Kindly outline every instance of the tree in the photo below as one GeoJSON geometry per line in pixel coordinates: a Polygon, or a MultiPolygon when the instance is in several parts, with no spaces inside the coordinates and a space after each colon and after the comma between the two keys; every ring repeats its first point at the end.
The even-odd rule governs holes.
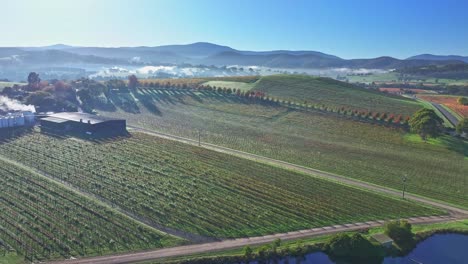
{"type": "Polygon", "coordinates": [[[349,235],[345,233],[341,233],[333,236],[330,240],[326,242],[324,246],[324,250],[328,253],[330,257],[338,263],[344,262],[349,263],[381,263],[381,257],[383,254],[382,248],[373,244],[359,233],[356,233],[352,235],[349,235]]]}
{"type": "Polygon", "coordinates": [[[13,88],[8,86],[9,87],[5,87],[3,90],[3,91],[0,92],[0,94],[3,94],[8,96],[12,94],[13,92],[13,88]]]}
{"type": "Polygon", "coordinates": [[[407,245],[413,242],[413,238],[412,227],[410,223],[408,221],[404,220],[398,220],[396,221],[391,221],[386,223],[384,229],[384,233],[393,239],[399,246],[406,245],[407,245]]]}
{"type": "Polygon", "coordinates": [[[458,134],[462,134],[464,133],[468,134],[468,118],[465,118],[461,120],[458,124],[456,128],[456,130],[458,134]]]}
{"type": "Polygon", "coordinates": [[[130,75],[128,78],[129,84],[128,82],[128,87],[131,89],[135,89],[138,85],[138,80],[136,76],[134,75],[130,75]]]}
{"type": "Polygon", "coordinates": [[[251,259],[253,255],[253,251],[250,246],[246,245],[248,246],[245,246],[243,250],[244,256],[247,260],[251,259]]]}
{"type": "Polygon", "coordinates": [[[27,79],[28,81],[28,87],[31,89],[38,89],[41,81],[40,77],[39,79],[39,74],[38,74],[35,72],[30,72],[27,79]]]}
{"type": "Polygon", "coordinates": [[[468,105],[468,98],[466,97],[458,97],[457,102],[459,103],[457,104],[464,105],[468,105]]]}
{"type": "Polygon", "coordinates": [[[419,110],[413,115],[409,121],[410,128],[414,133],[418,133],[425,142],[428,137],[438,137],[441,133],[443,129],[442,125],[443,121],[435,112],[435,111],[431,109],[424,108],[419,110]]]}
{"type": "Polygon", "coordinates": [[[42,105],[44,102],[44,101],[53,96],[49,93],[44,91],[38,91],[36,92],[30,93],[25,99],[26,104],[38,106],[42,105]]]}
{"type": "MultiPolygon", "coordinates": [[[[105,84],[109,90],[118,90],[125,89],[126,85],[124,81],[117,79],[112,79],[107,81],[106,80],[105,84]]],[[[100,91],[99,94],[101,93],[100,91]]]]}

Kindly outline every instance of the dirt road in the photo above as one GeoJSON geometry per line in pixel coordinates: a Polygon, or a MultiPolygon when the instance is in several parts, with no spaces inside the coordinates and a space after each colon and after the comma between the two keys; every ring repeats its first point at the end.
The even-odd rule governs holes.
{"type": "MultiPolygon", "coordinates": [[[[374,227],[382,226],[385,221],[369,221],[371,222],[349,224],[332,226],[292,232],[265,236],[227,240],[216,242],[184,246],[141,252],[109,256],[105,256],[61,261],[50,263],[59,264],[111,264],[132,263],[159,259],[171,257],[184,256],[200,253],[204,253],[239,248],[249,245],[258,245],[273,242],[275,239],[288,240],[325,235],[342,232],[359,230],[374,227]]],[[[410,223],[415,224],[433,223],[440,222],[453,221],[458,219],[457,217],[445,216],[435,216],[431,217],[426,217],[412,218],[408,219],[410,223]]]]}

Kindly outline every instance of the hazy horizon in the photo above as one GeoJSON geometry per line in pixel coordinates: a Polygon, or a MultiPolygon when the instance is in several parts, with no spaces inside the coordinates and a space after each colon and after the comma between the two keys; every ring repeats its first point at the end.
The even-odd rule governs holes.
{"type": "Polygon", "coordinates": [[[389,56],[402,59],[415,55],[428,53],[442,55],[468,55],[468,34],[463,34],[464,25],[468,25],[468,17],[464,14],[468,8],[468,2],[450,1],[382,1],[376,2],[368,0],[357,2],[327,1],[238,1],[233,3],[204,0],[195,2],[177,1],[130,1],[126,0],[112,1],[107,0],[97,1],[62,1],[52,0],[42,1],[21,0],[3,3],[4,20],[12,23],[1,23],[0,28],[4,35],[0,40],[0,47],[25,47],[46,46],[61,43],[74,46],[101,47],[116,47],[153,46],[207,42],[227,46],[241,50],[265,51],[274,50],[312,50],[334,55],[345,59],[389,56]]]}

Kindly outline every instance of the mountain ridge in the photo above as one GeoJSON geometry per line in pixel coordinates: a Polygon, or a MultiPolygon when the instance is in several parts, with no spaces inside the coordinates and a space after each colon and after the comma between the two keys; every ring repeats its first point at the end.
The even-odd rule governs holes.
{"type": "Polygon", "coordinates": [[[334,55],[317,51],[299,50],[282,50],[258,51],[238,50],[230,47],[207,42],[196,42],[190,44],[129,47],[84,47],[61,44],[39,47],[20,47],[0,48],[0,67],[15,65],[19,62],[35,64],[48,64],[59,65],[73,63],[109,64],[116,63],[123,65],[128,64],[144,64],[148,65],[161,64],[170,64],[174,65],[181,64],[227,66],[231,65],[254,66],[261,66],[275,68],[307,68],[311,69],[332,68],[356,68],[379,69],[392,69],[431,65],[443,65],[461,63],[468,63],[468,57],[455,55],[447,56],[424,54],[413,56],[403,60],[387,56],[365,59],[344,59],[334,55]],[[27,60],[24,58],[43,58],[43,62],[36,60],[27,60]]]}

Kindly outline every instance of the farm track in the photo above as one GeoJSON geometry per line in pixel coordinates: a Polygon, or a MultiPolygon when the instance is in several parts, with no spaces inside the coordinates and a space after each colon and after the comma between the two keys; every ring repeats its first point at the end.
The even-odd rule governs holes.
{"type": "MultiPolygon", "coordinates": [[[[363,189],[365,189],[380,193],[400,197],[402,192],[380,186],[356,180],[339,175],[327,172],[294,164],[287,162],[266,157],[241,151],[228,148],[208,143],[200,142],[200,146],[215,151],[233,155],[248,159],[273,165],[315,176],[363,189]]],[[[451,205],[407,193],[405,193],[405,198],[438,208],[446,210],[452,215],[468,215],[468,211],[451,205]]],[[[147,134],[178,141],[184,143],[199,146],[199,141],[191,139],[154,131],[134,126],[127,126],[130,128],[147,134]]]]}
{"type": "Polygon", "coordinates": [[[443,107],[440,104],[436,103],[430,103],[440,112],[445,116],[454,127],[456,127],[459,121],[453,114],[448,111],[443,107]]]}
{"type": "MultiPolygon", "coordinates": [[[[50,262],[54,264],[110,264],[133,263],[173,257],[185,256],[202,253],[213,252],[238,248],[249,245],[250,246],[263,244],[272,242],[276,239],[287,240],[326,235],[342,232],[347,232],[382,226],[385,222],[380,220],[366,222],[331,226],[271,235],[258,237],[242,238],[209,243],[175,247],[142,252],[107,256],[50,262]]],[[[409,218],[408,221],[412,224],[425,224],[451,221],[455,221],[462,217],[444,216],[434,216],[430,217],[423,217],[409,218]]]]}

